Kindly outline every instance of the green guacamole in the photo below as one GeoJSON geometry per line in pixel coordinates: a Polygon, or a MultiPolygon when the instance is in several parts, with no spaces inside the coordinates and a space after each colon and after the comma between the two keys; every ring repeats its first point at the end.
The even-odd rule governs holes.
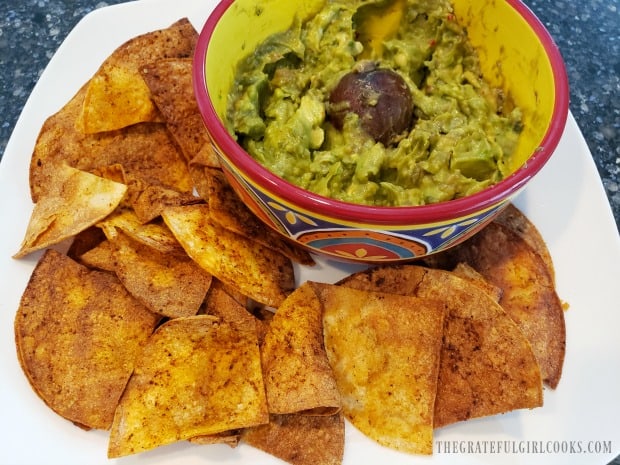
{"type": "Polygon", "coordinates": [[[465,30],[456,22],[449,2],[442,0],[403,0],[404,9],[395,30],[373,47],[366,36],[364,16],[368,16],[368,1],[328,0],[322,10],[305,22],[296,21],[288,30],[270,37],[239,64],[227,111],[228,129],[249,154],[275,174],[307,190],[342,201],[379,206],[414,206],[449,200],[473,194],[505,177],[522,125],[521,112],[500,89],[491,88],[482,78],[477,56],[468,42],[465,30]],[[350,112],[339,129],[330,120],[329,95],[342,77],[367,63],[397,72],[408,84],[414,106],[412,124],[395,142],[388,145],[376,141],[362,129],[358,115],[350,112]]]}

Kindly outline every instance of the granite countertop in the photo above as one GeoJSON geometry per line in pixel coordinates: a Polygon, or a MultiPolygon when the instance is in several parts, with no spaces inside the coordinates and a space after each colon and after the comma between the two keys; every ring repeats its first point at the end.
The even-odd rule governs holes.
{"type": "MultiPolygon", "coordinates": [[[[547,27],[561,50],[566,63],[571,89],[571,110],[585,138],[600,173],[617,225],[620,225],[620,10],[617,0],[525,0],[547,27]]],[[[3,152],[22,108],[38,78],[57,48],[76,23],[91,10],[122,2],[91,0],[37,0],[30,2],[19,0],[1,0],[0,5],[0,109],[0,156],[3,152]]],[[[613,461],[613,465],[620,465],[620,457],[613,461]]]]}

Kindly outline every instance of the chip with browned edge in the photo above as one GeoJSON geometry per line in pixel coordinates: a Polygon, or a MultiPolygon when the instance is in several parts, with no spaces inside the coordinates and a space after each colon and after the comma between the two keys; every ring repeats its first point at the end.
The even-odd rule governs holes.
{"type": "Polygon", "coordinates": [[[502,296],[499,303],[520,328],[529,341],[539,364],[544,381],[551,388],[557,387],[561,376],[565,353],[566,333],[563,307],[555,289],[553,280],[544,261],[522,236],[500,223],[492,222],[467,241],[434,257],[434,263],[449,269],[459,262],[466,262],[482,275],[488,281],[502,290],[502,296]]]}
{"type": "Polygon", "coordinates": [[[163,211],[162,217],[178,241],[182,244],[188,255],[207,271],[221,281],[238,289],[244,294],[258,302],[277,308],[294,288],[294,273],[291,261],[282,255],[239,235],[218,226],[211,220],[207,205],[191,205],[193,206],[169,207],[163,211]]]}
{"type": "Polygon", "coordinates": [[[141,74],[150,91],[151,97],[162,114],[168,128],[182,150],[188,162],[195,157],[206,144],[210,144],[210,140],[201,115],[194,95],[192,73],[192,58],[182,58],[180,59],[164,59],[149,63],[140,69],[141,74]]]}
{"type": "Polygon", "coordinates": [[[181,192],[192,193],[193,184],[184,159],[177,146],[163,123],[141,123],[124,128],[120,130],[88,135],[83,134],[75,128],[75,122],[84,98],[85,91],[83,87],[72,99],[55,114],[47,118],[38,136],[30,162],[29,178],[32,201],[37,202],[42,193],[57,181],[47,166],[63,162],[75,168],[89,172],[109,165],[120,164],[126,175],[138,177],[148,184],[160,185],[181,192]]]}
{"type": "Polygon", "coordinates": [[[164,253],[168,253],[185,254],[184,250],[167,226],[161,221],[153,221],[143,224],[132,209],[118,209],[96,225],[104,231],[104,235],[110,240],[114,240],[119,233],[120,230],[138,242],[164,253]]]}
{"type": "Polygon", "coordinates": [[[136,453],[190,438],[207,436],[266,423],[269,419],[263,385],[258,344],[255,332],[235,327],[208,314],[170,320],[159,327],[146,344],[115,413],[109,441],[108,456],[112,458],[136,453]]]}
{"type": "Polygon", "coordinates": [[[109,215],[119,204],[125,195],[127,188],[124,184],[117,183],[71,167],[65,164],[55,165],[51,175],[55,179],[35,205],[20,250],[15,254],[16,258],[25,256],[30,253],[59,243],[87,229],[109,215]]]}
{"type": "Polygon", "coordinates": [[[250,330],[254,330],[257,334],[259,345],[263,341],[266,330],[266,325],[252,314],[224,289],[220,282],[214,279],[213,284],[209,290],[204,302],[204,313],[219,317],[223,321],[250,330]]]}
{"type": "Polygon", "coordinates": [[[119,279],[131,294],[153,312],[172,318],[196,315],[211,285],[212,277],[185,254],[164,253],[135,241],[120,230],[116,238],[110,242],[114,245],[114,270],[119,279]]]}
{"type": "Polygon", "coordinates": [[[283,460],[293,465],[338,465],[342,463],[344,452],[344,441],[345,429],[344,418],[341,412],[337,414],[326,416],[316,416],[299,414],[281,415],[270,415],[270,423],[242,430],[242,441],[283,460]]]}
{"type": "Polygon", "coordinates": [[[323,320],[326,350],[342,398],[343,412],[346,418],[362,432],[382,445],[408,453],[431,454],[433,447],[433,416],[439,369],[445,307],[440,301],[415,297],[365,291],[333,285],[314,283],[324,309],[323,320]]]}
{"type": "Polygon", "coordinates": [[[318,299],[311,284],[307,282],[296,289],[278,308],[269,326],[261,348],[262,364],[270,414],[287,414],[299,412],[316,415],[331,415],[341,410],[341,402],[336,381],[328,360],[323,341],[322,305],[318,299]]]}
{"type": "Polygon", "coordinates": [[[553,282],[555,279],[555,271],[551,255],[543,238],[539,231],[526,215],[513,204],[509,204],[493,221],[502,224],[518,234],[538,253],[546,265],[553,282]]]}
{"type": "Polygon", "coordinates": [[[289,241],[257,218],[240,199],[230,185],[221,170],[213,168],[203,168],[203,173],[208,191],[206,199],[209,205],[209,211],[212,219],[221,226],[232,231],[255,241],[264,246],[280,252],[295,262],[312,267],[315,263],[308,251],[289,241]]]}
{"type": "Polygon", "coordinates": [[[542,405],[542,381],[540,370],[530,344],[518,327],[497,303],[478,284],[459,277],[451,272],[412,265],[402,265],[377,268],[355,274],[343,280],[340,285],[371,291],[379,291],[439,299],[446,303],[447,311],[444,329],[434,421],[434,426],[439,427],[459,421],[502,413],[523,408],[533,408],[542,405]]]}
{"type": "Polygon", "coordinates": [[[50,408],[63,417],[84,428],[108,429],[111,425],[115,409],[134,367],[134,362],[161,317],[149,311],[129,294],[113,275],[103,272],[91,271],[57,251],[49,249],[42,256],[34,270],[20,303],[15,319],[15,338],[19,361],[34,390],[50,408]]]}
{"type": "Polygon", "coordinates": [[[198,34],[186,17],[164,29],[149,32],[130,39],[115,50],[109,55],[89,81],[82,110],[76,122],[77,126],[85,133],[89,134],[120,129],[138,123],[156,121],[160,119],[156,108],[151,99],[150,92],[139,71],[143,65],[164,58],[183,58],[192,57],[198,34]]]}

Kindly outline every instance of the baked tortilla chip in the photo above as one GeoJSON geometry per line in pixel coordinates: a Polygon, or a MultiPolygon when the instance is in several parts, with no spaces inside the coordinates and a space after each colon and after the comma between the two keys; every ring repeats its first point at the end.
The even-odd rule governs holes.
{"type": "Polygon", "coordinates": [[[478,285],[482,289],[497,302],[501,299],[502,291],[499,287],[495,286],[487,281],[484,277],[468,264],[461,262],[456,265],[451,271],[458,276],[469,281],[470,283],[478,285]]]}
{"type": "Polygon", "coordinates": [[[159,113],[152,101],[149,89],[140,73],[141,67],[156,60],[166,58],[185,58],[192,57],[198,34],[189,21],[185,17],[167,28],[142,34],[131,39],[119,47],[105,60],[89,82],[82,110],[76,122],[77,127],[83,132],[89,134],[120,129],[137,123],[159,121],[159,113]]]}
{"type": "Polygon", "coordinates": [[[341,402],[336,381],[328,360],[323,341],[322,307],[310,283],[306,282],[294,291],[278,308],[268,328],[261,350],[262,364],[270,414],[287,414],[299,412],[315,415],[332,415],[340,410],[341,402]]]}
{"type": "Polygon", "coordinates": [[[162,114],[169,130],[181,148],[188,162],[196,156],[205,145],[210,145],[210,140],[194,95],[192,73],[192,58],[158,60],[142,67],[140,71],[150,91],[151,97],[162,114]]]}
{"type": "Polygon", "coordinates": [[[254,447],[281,459],[293,465],[341,465],[344,453],[344,441],[345,427],[343,414],[338,414],[327,416],[316,416],[296,414],[286,415],[270,415],[270,420],[268,424],[246,429],[242,431],[242,441],[254,447]]]}
{"type": "Polygon", "coordinates": [[[134,367],[134,363],[160,318],[145,308],[129,294],[112,274],[90,271],[59,252],[48,249],[42,256],[34,270],[20,303],[15,319],[15,338],[19,360],[26,375],[34,390],[48,406],[60,415],[84,428],[109,429],[118,402],[134,367]]]}
{"type": "Polygon", "coordinates": [[[216,317],[204,315],[170,320],[158,328],[144,348],[115,413],[109,441],[108,456],[112,458],[136,453],[179,441],[267,423],[269,419],[261,374],[260,357],[256,334],[219,321],[216,317]]]}
{"type": "Polygon", "coordinates": [[[115,261],[115,247],[110,241],[105,240],[91,249],[74,258],[77,262],[91,269],[93,269],[115,273],[116,264],[115,261]]]}
{"type": "Polygon", "coordinates": [[[108,240],[114,240],[117,236],[120,230],[135,240],[145,245],[164,253],[168,253],[185,255],[183,248],[165,224],[155,221],[143,224],[132,209],[120,209],[115,212],[96,225],[102,229],[108,240]]]}
{"type": "Polygon", "coordinates": [[[509,204],[493,221],[502,224],[521,236],[540,256],[546,265],[552,280],[555,281],[555,272],[552,257],[542,236],[534,224],[513,204],[509,204]]]}
{"type": "Polygon", "coordinates": [[[342,398],[344,416],[362,432],[382,445],[408,453],[431,454],[433,446],[433,416],[439,369],[445,307],[437,300],[391,294],[370,292],[333,285],[314,283],[324,308],[323,320],[326,351],[342,398]]]}
{"type": "Polygon", "coordinates": [[[197,314],[211,284],[212,277],[186,255],[159,252],[155,249],[135,241],[121,231],[111,242],[114,246],[114,270],[118,278],[132,295],[152,311],[161,315],[172,318],[191,316],[197,314]]]}
{"type": "Polygon", "coordinates": [[[221,170],[212,168],[204,168],[205,183],[208,189],[208,197],[209,211],[212,219],[221,226],[254,241],[264,246],[280,252],[295,262],[309,266],[316,264],[310,254],[304,249],[290,242],[257,218],[240,199],[229,184],[221,170]]]}
{"type": "Polygon", "coordinates": [[[105,166],[119,164],[127,176],[136,176],[150,184],[159,185],[181,192],[192,193],[193,183],[182,155],[163,123],[141,123],[120,130],[90,135],[86,135],[75,129],[75,120],[82,104],[85,92],[83,87],[72,99],[55,114],[47,118],[38,136],[30,163],[30,189],[33,202],[37,202],[41,194],[56,182],[53,173],[49,171],[48,166],[63,163],[78,169],[91,172],[105,166]]]}
{"type": "Polygon", "coordinates": [[[201,198],[197,197],[192,193],[186,192],[182,192],[159,185],[148,184],[135,178],[130,178],[128,185],[128,202],[141,223],[147,223],[159,217],[164,209],[169,206],[189,205],[204,202],[201,198]]]}
{"type": "Polygon", "coordinates": [[[497,303],[477,284],[459,277],[451,272],[412,265],[402,265],[374,269],[357,273],[343,280],[340,285],[371,291],[378,291],[441,299],[447,306],[435,407],[434,426],[439,427],[459,421],[508,412],[516,409],[540,407],[543,401],[542,380],[539,367],[530,344],[518,327],[497,303]]]}
{"type": "Polygon", "coordinates": [[[258,302],[276,308],[281,304],[294,287],[294,274],[291,262],[285,257],[246,238],[218,226],[211,220],[207,204],[177,207],[168,207],[162,214],[163,219],[174,235],[183,246],[189,256],[207,271],[221,281],[238,289],[244,294],[258,302]]]}
{"type": "Polygon", "coordinates": [[[204,313],[218,317],[223,321],[230,324],[239,326],[247,330],[254,330],[257,334],[259,344],[262,344],[266,330],[266,326],[257,318],[238,302],[235,298],[225,291],[223,286],[216,280],[214,280],[214,285],[210,288],[204,303],[204,313]]]}
{"type": "Polygon", "coordinates": [[[565,353],[566,335],[563,306],[556,292],[553,281],[542,258],[520,235],[499,223],[491,222],[488,226],[463,243],[438,255],[434,260],[448,269],[461,261],[467,263],[475,269],[488,281],[502,290],[502,297],[499,303],[520,328],[530,343],[541,369],[543,379],[550,388],[557,388],[561,375],[565,353]]]}
{"type": "Polygon", "coordinates": [[[22,257],[30,253],[59,243],[87,229],[109,215],[119,205],[127,190],[125,185],[61,164],[54,168],[52,175],[55,181],[34,206],[24,239],[19,250],[13,257],[17,258],[22,257]]]}

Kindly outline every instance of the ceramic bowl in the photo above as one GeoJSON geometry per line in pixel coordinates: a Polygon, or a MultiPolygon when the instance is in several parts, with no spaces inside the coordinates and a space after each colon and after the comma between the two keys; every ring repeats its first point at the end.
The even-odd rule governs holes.
{"type": "Polygon", "coordinates": [[[466,26],[470,40],[479,53],[483,74],[492,84],[506,88],[524,112],[524,130],[520,137],[516,158],[522,160],[520,167],[500,182],[473,195],[449,201],[414,207],[375,207],[341,202],[306,191],[287,182],[268,171],[238,145],[225,126],[226,103],[237,63],[269,35],[287,29],[296,14],[303,17],[324,2],[318,0],[223,0],[216,7],[200,32],[194,59],[194,90],[201,113],[224,171],[234,189],[252,211],[269,226],[313,252],[342,260],[369,263],[405,262],[446,249],[463,241],[485,226],[516,196],[550,159],[563,133],[568,113],[569,98],[567,77],[562,57],[545,27],[525,5],[517,0],[489,1],[453,0],[456,19],[466,26]]]}

